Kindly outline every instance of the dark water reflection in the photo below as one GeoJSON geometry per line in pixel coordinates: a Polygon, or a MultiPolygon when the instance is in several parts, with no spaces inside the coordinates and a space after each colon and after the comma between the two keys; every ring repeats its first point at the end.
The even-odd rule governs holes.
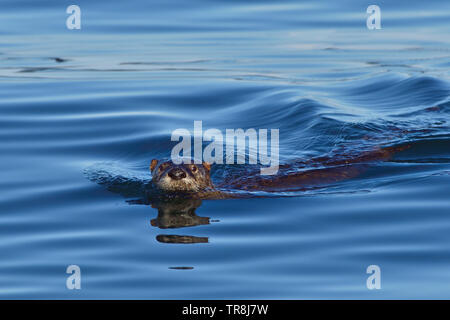
{"type": "MultiPolygon", "coordinates": [[[[160,201],[152,203],[152,208],[156,208],[158,211],[157,217],[151,220],[151,226],[163,229],[170,229],[190,227],[201,225],[206,225],[210,224],[210,217],[201,217],[195,214],[195,210],[201,205],[202,201],[200,200],[187,200],[182,200],[160,201]]],[[[161,234],[156,236],[156,240],[163,243],[179,243],[183,244],[202,243],[208,243],[208,237],[200,237],[185,235],[169,235],[161,234]]]]}

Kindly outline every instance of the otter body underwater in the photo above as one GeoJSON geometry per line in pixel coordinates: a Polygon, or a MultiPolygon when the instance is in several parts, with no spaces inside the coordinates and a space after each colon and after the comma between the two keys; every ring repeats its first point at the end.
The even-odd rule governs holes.
{"type": "Polygon", "coordinates": [[[367,169],[370,162],[388,161],[396,153],[409,148],[409,146],[397,146],[381,148],[358,155],[313,158],[307,161],[295,161],[288,164],[281,165],[278,174],[270,176],[260,176],[257,170],[249,170],[234,176],[227,176],[221,183],[214,184],[211,179],[211,164],[204,162],[200,164],[192,163],[186,163],[176,164],[172,161],[160,161],[155,159],[151,160],[150,169],[152,176],[152,184],[162,195],[188,198],[207,199],[214,199],[254,197],[256,192],[274,193],[300,191],[315,187],[319,187],[358,176],[367,169]]]}

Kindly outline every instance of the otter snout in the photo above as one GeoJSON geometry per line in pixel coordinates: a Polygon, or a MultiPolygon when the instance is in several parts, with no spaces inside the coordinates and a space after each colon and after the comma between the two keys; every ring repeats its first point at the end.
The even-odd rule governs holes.
{"type": "Polygon", "coordinates": [[[169,171],[168,174],[169,177],[175,180],[180,180],[187,177],[185,176],[187,176],[185,171],[180,168],[176,167],[178,168],[174,168],[169,171]]]}
{"type": "Polygon", "coordinates": [[[187,163],[176,164],[171,161],[160,162],[154,158],[149,166],[152,173],[152,182],[158,189],[167,191],[182,192],[195,192],[205,190],[213,187],[210,177],[210,164],[205,162],[201,163],[192,163],[196,161],[191,161],[187,163]]]}

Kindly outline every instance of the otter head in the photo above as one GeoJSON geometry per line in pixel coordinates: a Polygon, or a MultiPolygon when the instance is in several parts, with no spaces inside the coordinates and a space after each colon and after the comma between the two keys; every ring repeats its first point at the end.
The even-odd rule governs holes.
{"type": "Polygon", "coordinates": [[[152,180],[155,186],[161,190],[175,192],[198,192],[213,187],[210,178],[210,164],[206,162],[201,163],[203,164],[187,163],[176,164],[171,161],[160,161],[153,159],[150,166],[150,170],[152,174],[152,180]]]}

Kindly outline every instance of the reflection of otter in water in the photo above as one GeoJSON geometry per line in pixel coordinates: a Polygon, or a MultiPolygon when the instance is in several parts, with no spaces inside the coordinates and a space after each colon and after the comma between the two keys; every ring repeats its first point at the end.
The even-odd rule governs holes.
{"type": "Polygon", "coordinates": [[[153,203],[152,207],[158,209],[158,217],[151,220],[151,225],[162,229],[173,228],[187,227],[201,225],[205,225],[210,223],[208,217],[200,217],[195,214],[195,210],[200,206],[202,201],[197,199],[193,199],[179,200],[175,199],[171,201],[162,201],[153,203]]]}
{"type": "MultiPolygon", "coordinates": [[[[197,199],[173,199],[170,201],[160,201],[152,203],[152,207],[159,209],[157,218],[151,220],[151,225],[163,229],[189,227],[200,225],[208,225],[210,221],[209,217],[201,217],[196,215],[195,210],[200,206],[202,201],[197,199]]],[[[156,237],[157,241],[165,243],[181,243],[185,244],[198,243],[208,243],[208,237],[200,237],[185,235],[166,235],[161,234],[156,237]]]]}
{"type": "Polygon", "coordinates": [[[210,167],[208,163],[199,164],[189,163],[175,164],[171,161],[162,162],[155,159],[151,161],[150,170],[152,174],[152,182],[155,187],[167,195],[182,195],[186,198],[214,199],[240,197],[245,195],[234,191],[288,192],[304,190],[308,187],[324,185],[355,177],[365,170],[370,162],[390,160],[394,153],[405,150],[409,146],[399,146],[395,147],[388,147],[362,153],[356,156],[340,156],[314,158],[308,161],[299,161],[280,166],[280,170],[277,175],[269,176],[262,176],[258,174],[259,171],[251,172],[235,177],[228,177],[215,187],[210,179],[210,167]]]}

